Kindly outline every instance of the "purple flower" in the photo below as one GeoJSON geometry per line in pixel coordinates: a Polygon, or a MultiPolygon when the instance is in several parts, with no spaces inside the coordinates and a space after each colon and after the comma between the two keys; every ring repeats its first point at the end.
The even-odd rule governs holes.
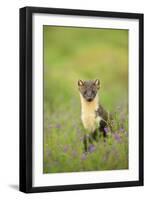
{"type": "Polygon", "coordinates": [[[52,126],[54,125],[49,124],[48,127],[49,129],[54,127],[52,126]]]}
{"type": "Polygon", "coordinates": [[[94,150],[95,152],[95,147],[92,143],[88,148],[88,150],[91,154],[94,150]]]}
{"type": "Polygon", "coordinates": [[[72,153],[73,157],[76,157],[77,155],[77,153],[74,149],[72,153]]]}
{"type": "Polygon", "coordinates": [[[55,128],[56,127],[58,129],[62,128],[61,127],[61,125],[60,124],[56,124],[55,128]]]}
{"type": "Polygon", "coordinates": [[[59,128],[57,129],[61,128],[61,125],[59,124],[54,125],[50,124],[48,126],[49,129],[54,128],[59,128]]]}
{"type": "Polygon", "coordinates": [[[120,128],[120,131],[123,132],[124,130],[124,128],[120,128]]]}
{"type": "Polygon", "coordinates": [[[104,127],[104,130],[107,134],[108,132],[109,131],[107,127],[104,127]]]}
{"type": "Polygon", "coordinates": [[[87,158],[86,153],[83,153],[81,159],[84,160],[87,158]]]}
{"type": "Polygon", "coordinates": [[[117,142],[121,142],[121,138],[119,134],[115,133],[114,136],[114,137],[117,142]]]}
{"type": "Polygon", "coordinates": [[[63,150],[65,154],[68,150],[68,146],[66,146],[68,145],[64,146],[63,150]]]}

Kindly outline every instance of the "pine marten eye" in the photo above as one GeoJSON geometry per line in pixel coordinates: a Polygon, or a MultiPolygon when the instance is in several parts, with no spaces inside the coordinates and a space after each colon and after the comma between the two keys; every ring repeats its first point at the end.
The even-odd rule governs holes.
{"type": "Polygon", "coordinates": [[[95,95],[96,93],[97,92],[93,90],[92,93],[93,94],[95,95]]]}
{"type": "Polygon", "coordinates": [[[84,91],[83,95],[84,93],[84,97],[87,93],[87,91],[84,91]]]}

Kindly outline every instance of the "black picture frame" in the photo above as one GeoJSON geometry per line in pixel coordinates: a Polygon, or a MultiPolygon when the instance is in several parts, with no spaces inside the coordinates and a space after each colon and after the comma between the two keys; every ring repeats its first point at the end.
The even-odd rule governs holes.
{"type": "Polygon", "coordinates": [[[144,181],[143,159],[143,119],[144,121],[143,112],[143,22],[143,14],[133,13],[108,12],[102,11],[80,10],[65,9],[53,8],[31,7],[25,7],[20,9],[20,64],[20,181],[20,191],[28,193],[41,192],[51,192],[56,191],[75,190],[92,189],[105,188],[126,187],[135,186],[142,186],[144,181]],[[75,16],[73,15],[84,16],[92,16],[118,18],[135,19],[139,19],[139,180],[135,181],[118,182],[98,183],[87,184],[71,185],[57,186],[33,187],[32,184],[32,136],[32,101],[33,97],[32,80],[32,27],[32,15],[35,13],[42,13],[59,14],[68,15],[75,16]]]}

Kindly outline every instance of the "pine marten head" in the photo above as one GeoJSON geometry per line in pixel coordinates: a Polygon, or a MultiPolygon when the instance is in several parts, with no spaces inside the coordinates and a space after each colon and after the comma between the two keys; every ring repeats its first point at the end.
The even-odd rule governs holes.
{"type": "Polygon", "coordinates": [[[93,101],[97,94],[99,89],[100,89],[100,82],[97,78],[96,80],[93,81],[93,80],[82,81],[84,80],[78,80],[78,86],[80,93],[86,101],[90,102],[93,101]]]}

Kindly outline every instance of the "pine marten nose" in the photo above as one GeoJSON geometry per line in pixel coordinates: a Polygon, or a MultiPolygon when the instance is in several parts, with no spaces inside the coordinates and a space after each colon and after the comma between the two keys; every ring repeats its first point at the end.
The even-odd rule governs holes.
{"type": "Polygon", "coordinates": [[[88,102],[92,101],[92,93],[89,89],[89,91],[87,91],[86,96],[87,101],[90,101],[88,102]]]}
{"type": "Polygon", "coordinates": [[[88,98],[90,98],[92,94],[93,93],[89,90],[88,89],[87,94],[88,98]]]}
{"type": "Polygon", "coordinates": [[[87,101],[91,102],[89,101],[92,101],[92,99],[93,98],[89,97],[88,96],[87,101]]]}

